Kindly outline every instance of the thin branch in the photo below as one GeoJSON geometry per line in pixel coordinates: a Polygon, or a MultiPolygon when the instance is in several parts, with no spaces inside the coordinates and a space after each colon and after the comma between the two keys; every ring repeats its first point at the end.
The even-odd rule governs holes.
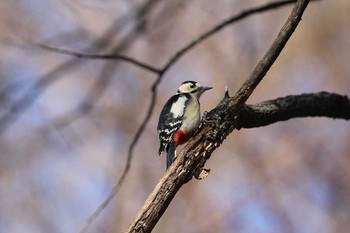
{"type": "MultiPolygon", "coordinates": [[[[54,129],[57,130],[65,127],[71,124],[75,121],[88,114],[94,107],[105,91],[109,84],[113,78],[113,73],[118,67],[120,63],[106,63],[102,69],[102,73],[98,76],[100,76],[90,88],[85,96],[81,102],[73,109],[68,113],[61,117],[59,117],[53,120],[54,129]]],[[[116,52],[125,50],[136,37],[139,32],[135,31],[130,33],[127,37],[125,37],[122,43],[117,46],[114,50],[116,52]]]]}
{"type": "Polygon", "coordinates": [[[171,57],[168,62],[164,66],[162,70],[164,73],[182,57],[186,53],[200,43],[209,38],[228,26],[233,24],[245,18],[258,13],[263,13],[267,11],[279,8],[297,2],[294,0],[285,0],[281,1],[278,1],[266,4],[266,5],[256,7],[248,9],[236,15],[232,16],[215,26],[211,29],[204,33],[184,47],[171,57]]]}
{"type": "Polygon", "coordinates": [[[254,105],[245,105],[240,112],[238,121],[236,127],[237,129],[246,128],[252,128],[265,126],[273,123],[287,120],[298,117],[327,117],[341,119],[350,120],[350,99],[346,96],[342,96],[337,94],[325,92],[316,93],[297,95],[293,95],[262,102],[254,105]]]}
{"type": "MultiPolygon", "coordinates": [[[[22,113],[32,105],[37,99],[40,95],[44,91],[55,82],[64,77],[63,72],[67,72],[77,67],[81,63],[77,63],[75,58],[63,63],[52,71],[47,74],[35,82],[29,90],[24,93],[18,100],[13,102],[7,109],[7,112],[0,116],[0,133],[4,132],[9,127],[19,118],[21,113],[22,113]]],[[[124,27],[128,25],[128,22],[131,18],[129,14],[117,18],[110,28],[90,46],[95,49],[97,47],[101,49],[106,48],[110,46],[110,42],[109,38],[111,38],[124,27]]],[[[153,5],[160,0],[149,0],[143,4],[139,8],[134,18],[137,20],[136,27],[134,27],[134,30],[142,29],[141,24],[143,25],[142,20],[144,20],[145,14],[151,10],[153,5]]]]}
{"type": "Polygon", "coordinates": [[[205,163],[210,157],[212,153],[234,129],[237,123],[237,114],[253,91],[276,59],[298,24],[305,9],[310,1],[307,0],[299,0],[296,3],[290,15],[277,38],[267,52],[263,59],[271,59],[268,61],[261,60],[248,79],[243,85],[235,96],[236,99],[225,97],[218,106],[208,114],[216,119],[215,124],[203,126],[195,137],[191,139],[180,153],[174,162],[149,196],[140,211],[125,232],[151,232],[182,185],[191,180],[193,176],[207,170],[201,170],[205,163]]]}
{"type": "Polygon", "coordinates": [[[88,229],[91,224],[101,213],[107,206],[109,203],[119,191],[126,178],[131,166],[131,163],[135,146],[137,143],[149,120],[152,114],[156,99],[157,95],[157,90],[155,86],[160,77],[160,75],[157,80],[152,87],[152,93],[153,93],[149,107],[146,115],[140,127],[137,131],[128,149],[127,161],[124,169],[121,176],[106,198],[104,200],[93,213],[93,214],[89,216],[84,227],[80,232],[81,233],[85,233],[88,229]]]}
{"type": "MultiPolygon", "coordinates": [[[[134,146],[137,142],[147,123],[151,115],[153,108],[150,107],[146,117],[140,128],[138,130],[132,142],[129,147],[126,165],[123,171],[121,176],[106,198],[104,200],[97,208],[87,219],[83,227],[79,232],[84,233],[88,231],[91,225],[96,218],[100,215],[102,211],[109,203],[118,192],[120,189],[126,178],[130,168],[131,162],[134,146]]],[[[152,7],[158,0],[149,0],[144,6],[140,11],[138,15],[139,21],[135,28],[138,29],[142,28],[144,25],[145,15],[152,7]]],[[[116,68],[115,63],[110,69],[108,64],[106,70],[114,69],[116,68]]],[[[156,96],[155,94],[151,101],[151,105],[155,105],[154,104],[156,96]]],[[[91,94],[93,96],[96,96],[96,92],[94,95],[94,89],[92,89],[91,94]]],[[[92,107],[90,104],[87,110],[88,112],[92,107]]],[[[109,78],[107,78],[105,82],[108,82],[109,78]]],[[[103,79],[106,79],[106,77],[102,76],[103,79]]],[[[130,40],[124,40],[126,41],[130,42],[130,40]]],[[[66,121],[65,123],[71,123],[66,121]]],[[[99,91],[97,94],[98,95],[99,91]]]]}
{"type": "Polygon", "coordinates": [[[163,67],[161,70],[153,66],[144,63],[132,58],[123,55],[113,54],[98,54],[84,53],[76,51],[65,49],[53,47],[49,46],[45,44],[37,44],[42,48],[61,53],[74,56],[81,58],[96,59],[112,59],[125,61],[145,69],[156,74],[160,74],[162,75],[167,72],[169,68],[175,64],[182,56],[197,45],[210,37],[214,35],[226,27],[230,25],[254,14],[267,12],[266,11],[275,9],[297,2],[294,0],[283,0],[285,1],[280,1],[269,3],[265,5],[249,9],[242,12],[237,15],[232,16],[215,26],[211,29],[204,33],[194,40],[176,52],[163,67]]]}
{"type": "Polygon", "coordinates": [[[114,54],[102,54],[84,53],[66,49],[54,47],[42,43],[38,43],[37,45],[42,48],[51,51],[74,56],[80,58],[96,59],[111,60],[119,60],[132,64],[136,66],[144,69],[153,73],[158,74],[162,71],[150,65],[144,63],[135,59],[124,55],[114,54]]]}

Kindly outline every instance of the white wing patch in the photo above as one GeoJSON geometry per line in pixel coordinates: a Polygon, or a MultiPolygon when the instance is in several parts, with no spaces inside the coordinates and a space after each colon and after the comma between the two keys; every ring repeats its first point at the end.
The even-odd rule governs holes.
{"type": "Polygon", "coordinates": [[[183,116],[185,107],[185,102],[189,99],[185,96],[182,96],[178,98],[176,102],[172,104],[170,111],[172,113],[174,118],[180,117],[183,116]]]}

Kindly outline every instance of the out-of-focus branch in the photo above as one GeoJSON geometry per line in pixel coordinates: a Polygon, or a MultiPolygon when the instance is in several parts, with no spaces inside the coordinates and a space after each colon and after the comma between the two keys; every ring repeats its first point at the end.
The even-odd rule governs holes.
{"type": "MultiPolygon", "coordinates": [[[[4,114],[0,115],[0,133],[4,132],[7,128],[11,126],[20,117],[23,112],[31,106],[40,95],[43,92],[48,88],[54,83],[65,76],[63,74],[64,72],[68,72],[77,67],[80,63],[76,63],[76,56],[68,61],[63,63],[53,70],[36,81],[20,98],[9,105],[6,110],[7,110],[4,114]]],[[[134,19],[136,22],[134,29],[130,31],[138,30],[142,30],[144,26],[145,22],[142,22],[145,20],[145,16],[159,0],[148,0],[139,7],[136,11],[136,13],[131,16],[129,14],[118,17],[109,29],[99,38],[90,46],[94,49],[98,48],[102,50],[108,48],[111,42],[109,38],[111,38],[124,27],[129,25],[128,22],[134,19]]]]}
{"type": "Polygon", "coordinates": [[[338,94],[325,92],[316,93],[297,95],[293,95],[262,102],[254,105],[245,105],[240,112],[236,127],[237,129],[244,128],[249,128],[260,127],[275,123],[276,122],[290,120],[288,119],[299,117],[326,117],[349,120],[350,118],[350,99],[346,96],[342,96],[338,94]]]}
{"type": "MultiPolygon", "coordinates": [[[[216,34],[223,29],[232,24],[252,15],[259,13],[263,13],[267,11],[276,9],[297,2],[294,0],[284,0],[270,3],[260,6],[248,9],[221,22],[192,41],[176,52],[161,69],[159,69],[151,65],[146,64],[133,58],[128,57],[123,55],[113,54],[97,54],[85,53],[66,49],[54,47],[44,44],[37,44],[42,48],[57,52],[64,54],[75,56],[80,58],[95,59],[121,60],[133,64],[146,70],[162,76],[168,71],[170,67],[174,65],[182,56],[199,44],[210,37],[216,34]]],[[[159,82],[163,79],[161,78],[159,82]]]]}
{"type": "MultiPolygon", "coordinates": [[[[127,160],[126,164],[121,176],[118,180],[116,184],[111,190],[108,195],[98,207],[94,211],[87,219],[83,227],[79,232],[82,233],[87,232],[89,228],[95,219],[99,216],[102,211],[109,203],[120,189],[125,180],[130,168],[134,145],[138,140],[145,126],[148,121],[151,114],[145,118],[144,123],[141,125],[128,149],[128,153],[127,160]]],[[[61,122],[61,126],[69,124],[74,120],[83,115],[81,114],[87,113],[91,110],[94,104],[101,95],[108,83],[112,78],[111,71],[116,69],[116,64],[107,64],[102,75],[100,80],[98,80],[97,85],[91,89],[87,97],[89,97],[91,101],[90,102],[84,101],[82,105],[84,111],[79,111],[78,108],[74,110],[72,114],[65,118],[61,119],[60,124],[61,122]]],[[[126,45],[130,43],[134,38],[133,34],[137,34],[139,30],[143,29],[145,25],[146,16],[152,8],[159,0],[148,0],[140,9],[137,14],[137,23],[134,30],[124,41],[126,45]]],[[[118,50],[115,51],[117,54],[118,50]]]]}
{"type": "Polygon", "coordinates": [[[228,26],[245,18],[259,13],[263,13],[267,11],[276,9],[296,2],[296,0],[284,0],[282,1],[278,1],[269,3],[265,5],[251,8],[244,11],[236,15],[232,16],[218,24],[211,29],[204,33],[181,49],[169,59],[169,60],[164,66],[162,70],[164,74],[172,66],[186,53],[200,43],[212,36],[216,34],[220,31],[228,26]]]}
{"type": "Polygon", "coordinates": [[[44,49],[49,50],[54,52],[58,52],[64,54],[71,55],[80,58],[96,59],[111,60],[119,60],[132,64],[136,66],[144,69],[153,73],[158,74],[162,71],[150,65],[144,63],[133,58],[124,55],[114,54],[101,54],[83,53],[71,50],[54,47],[50,46],[46,44],[38,43],[38,46],[44,49]]]}
{"type": "Polygon", "coordinates": [[[212,153],[232,131],[236,127],[239,112],[248,98],[277,58],[300,21],[301,17],[309,2],[308,0],[299,0],[296,3],[289,17],[275,40],[263,58],[255,68],[247,80],[242,86],[234,97],[229,97],[227,92],[224,98],[217,107],[207,114],[213,124],[208,124],[201,128],[196,136],[189,141],[152,192],[135,218],[130,225],[126,232],[151,232],[182,185],[191,180],[193,176],[200,177],[208,171],[202,167],[210,157],[212,153]]]}

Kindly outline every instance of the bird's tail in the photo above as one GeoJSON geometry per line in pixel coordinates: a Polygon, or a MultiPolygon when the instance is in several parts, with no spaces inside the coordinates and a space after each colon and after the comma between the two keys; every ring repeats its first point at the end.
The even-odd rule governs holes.
{"type": "Polygon", "coordinates": [[[174,160],[176,156],[176,147],[174,142],[173,142],[171,143],[170,143],[167,153],[167,158],[166,162],[167,168],[168,169],[174,160]]]}

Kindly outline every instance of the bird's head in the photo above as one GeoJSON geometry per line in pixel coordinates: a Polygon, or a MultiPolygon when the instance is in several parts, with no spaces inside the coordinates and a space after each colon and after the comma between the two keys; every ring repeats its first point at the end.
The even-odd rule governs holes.
{"type": "Polygon", "coordinates": [[[198,82],[192,81],[184,81],[180,86],[177,92],[177,94],[186,93],[188,93],[196,95],[198,97],[199,97],[206,91],[212,89],[212,87],[207,87],[201,86],[198,82]]]}

